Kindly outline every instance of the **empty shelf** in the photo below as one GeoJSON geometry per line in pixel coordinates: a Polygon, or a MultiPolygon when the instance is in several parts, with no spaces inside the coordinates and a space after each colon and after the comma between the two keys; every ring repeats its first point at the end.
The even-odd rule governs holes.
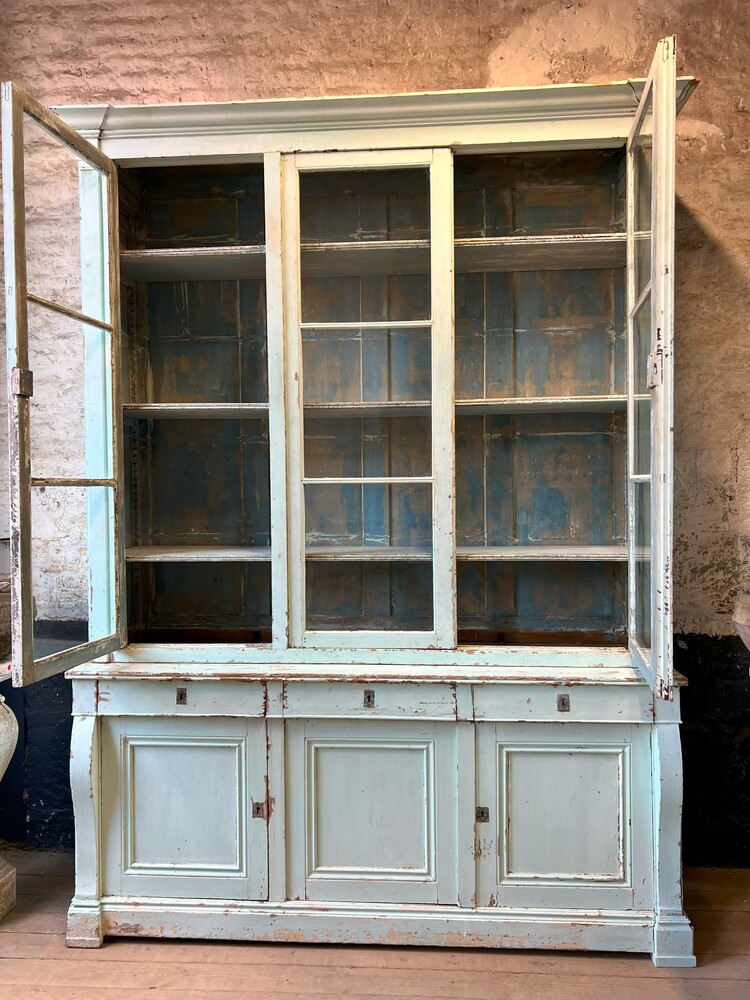
{"type": "Polygon", "coordinates": [[[143,546],[126,548],[125,557],[127,562],[269,562],[271,558],[271,548],[266,546],[215,546],[190,545],[186,546],[143,546]]]}
{"type": "Polygon", "coordinates": [[[305,554],[307,560],[343,561],[380,561],[387,562],[432,561],[432,548],[427,546],[401,547],[391,546],[338,546],[334,545],[320,546],[308,546],[305,554]]]}
{"type": "MultiPolygon", "coordinates": [[[[525,236],[460,239],[455,241],[455,271],[462,273],[478,272],[601,268],[624,267],[626,260],[626,238],[624,233],[605,233],[550,236],[525,236]]],[[[304,277],[409,274],[425,274],[430,272],[430,244],[428,240],[370,241],[306,244],[301,247],[302,273],[304,277]]]]}
{"type": "Polygon", "coordinates": [[[127,250],[120,252],[121,273],[123,277],[138,281],[177,281],[226,280],[265,277],[265,246],[247,246],[183,248],[171,249],[127,250]]]}
{"type": "Polygon", "coordinates": [[[180,403],[126,403],[123,407],[124,415],[136,418],[163,419],[249,419],[268,418],[268,404],[180,403]]]}
{"type": "Polygon", "coordinates": [[[517,545],[515,546],[457,546],[457,558],[462,561],[624,561],[628,560],[628,550],[626,545],[604,545],[600,546],[590,545],[577,546],[571,545],[544,546],[532,545],[517,545]]]}
{"type": "Polygon", "coordinates": [[[606,412],[626,409],[627,395],[614,394],[612,395],[556,397],[518,397],[497,399],[457,400],[455,406],[457,415],[517,413],[550,412],[606,412]]]}

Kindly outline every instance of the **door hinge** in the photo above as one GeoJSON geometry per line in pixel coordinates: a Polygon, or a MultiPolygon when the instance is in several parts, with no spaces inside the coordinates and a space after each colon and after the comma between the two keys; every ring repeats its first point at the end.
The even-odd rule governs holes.
{"type": "Polygon", "coordinates": [[[30,370],[16,367],[12,369],[11,378],[11,390],[13,395],[23,397],[31,397],[33,394],[33,372],[30,370]]]}
{"type": "Polygon", "coordinates": [[[657,350],[649,355],[648,363],[647,386],[650,389],[663,385],[663,355],[661,351],[657,350]]]}

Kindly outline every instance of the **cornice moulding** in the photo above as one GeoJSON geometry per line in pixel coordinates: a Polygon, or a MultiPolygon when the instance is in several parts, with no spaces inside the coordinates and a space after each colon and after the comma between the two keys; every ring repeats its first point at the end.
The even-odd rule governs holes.
{"type": "MultiPolygon", "coordinates": [[[[573,120],[627,119],[633,117],[645,82],[641,80],[602,84],[558,85],[520,89],[514,88],[361,96],[293,98],[235,102],[125,106],[67,106],[54,109],[66,122],[84,134],[98,136],[102,141],[157,136],[241,135],[414,128],[425,131],[431,128],[513,124],[573,120]]],[[[677,89],[678,111],[697,82],[692,78],[680,78],[677,89]]]]}

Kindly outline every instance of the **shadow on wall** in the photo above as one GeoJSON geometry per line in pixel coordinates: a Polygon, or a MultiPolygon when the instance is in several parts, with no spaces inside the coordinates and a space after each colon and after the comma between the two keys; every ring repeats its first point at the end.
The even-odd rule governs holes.
{"type": "Polygon", "coordinates": [[[750,865],[750,653],[737,635],[700,635],[707,621],[715,622],[727,632],[733,631],[731,619],[738,593],[750,589],[750,407],[747,390],[747,373],[737,368],[740,325],[728,331],[720,318],[727,315],[726,295],[730,292],[737,303],[750,301],[750,275],[731,254],[731,249],[713,238],[710,219],[704,220],[677,200],[676,373],[674,591],[677,634],[674,646],[675,668],[690,681],[682,696],[684,774],[683,861],[696,865],[750,865]],[[728,412],[736,412],[736,421],[725,419],[728,412]]]}

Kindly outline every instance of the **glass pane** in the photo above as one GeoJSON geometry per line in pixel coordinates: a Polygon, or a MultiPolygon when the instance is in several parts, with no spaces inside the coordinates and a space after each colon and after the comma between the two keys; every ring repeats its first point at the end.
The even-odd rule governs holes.
{"type": "Polygon", "coordinates": [[[114,491],[108,487],[38,487],[31,491],[31,530],[32,588],[34,615],[33,632],[34,657],[38,658],[114,634],[114,491]]]}
{"type": "Polygon", "coordinates": [[[380,630],[428,631],[433,629],[433,603],[432,566],[428,556],[427,562],[345,561],[306,561],[307,613],[306,628],[325,631],[380,630]]]}
{"type": "Polygon", "coordinates": [[[651,646],[651,491],[649,483],[633,483],[635,531],[635,638],[641,648],[648,650],[651,646]]]}
{"type": "Polygon", "coordinates": [[[302,331],[305,406],[325,407],[348,404],[361,410],[361,403],[380,408],[377,412],[386,412],[388,403],[421,403],[429,409],[431,394],[431,333],[429,327],[359,327],[344,329],[333,329],[320,326],[302,331]]]}
{"type": "Polygon", "coordinates": [[[455,158],[455,238],[493,237],[511,235],[551,235],[577,232],[598,233],[622,230],[622,208],[618,178],[620,153],[613,150],[577,150],[561,152],[523,153],[491,155],[462,155],[455,158]]]}
{"type": "Polygon", "coordinates": [[[131,457],[126,477],[126,491],[129,522],[126,536],[131,546],[241,546],[268,547],[270,543],[270,486],[268,420],[140,420],[129,422],[126,431],[126,449],[131,457]]]}
{"type": "Polygon", "coordinates": [[[313,411],[313,419],[306,414],[305,425],[305,475],[310,478],[343,477],[400,477],[429,476],[431,472],[431,432],[430,417],[424,416],[351,418],[347,417],[326,417],[324,412],[313,411]]]}
{"type": "Polygon", "coordinates": [[[96,478],[112,478],[111,334],[58,313],[33,302],[28,303],[28,340],[29,362],[33,375],[33,394],[30,400],[31,474],[37,478],[77,477],[96,478]]]}
{"type": "Polygon", "coordinates": [[[361,548],[380,548],[384,559],[394,557],[393,548],[408,550],[400,555],[428,559],[431,555],[432,531],[431,484],[371,484],[306,484],[305,489],[305,526],[308,555],[317,550],[320,554],[334,552],[340,557],[348,556],[362,558],[361,548]]]}
{"type": "Polygon", "coordinates": [[[467,547],[621,545],[625,545],[625,413],[582,413],[475,416],[459,416],[456,421],[456,497],[457,545],[467,547]]]}
{"type": "Polygon", "coordinates": [[[652,200],[653,117],[653,87],[648,97],[640,129],[634,140],[632,147],[632,162],[634,181],[634,214],[635,294],[636,300],[651,278],[652,200]]]}
{"type": "Polygon", "coordinates": [[[553,397],[606,395],[624,391],[625,353],[625,314],[623,274],[613,268],[527,271],[511,273],[496,272],[456,274],[456,399],[461,400],[498,399],[512,397],[553,397]]]}
{"type": "Polygon", "coordinates": [[[648,294],[633,318],[633,340],[634,392],[633,469],[634,474],[649,475],[651,470],[651,417],[652,401],[648,383],[649,362],[651,347],[651,294],[648,294]]]}
{"type": "Polygon", "coordinates": [[[459,641],[463,644],[561,643],[570,644],[623,644],[626,640],[627,563],[623,562],[518,562],[491,561],[463,562],[459,560],[457,579],[459,641]]]}
{"type": "Polygon", "coordinates": [[[429,320],[431,311],[429,238],[430,230],[429,174],[425,168],[304,173],[300,177],[301,297],[303,323],[370,322],[429,320]]]}
{"type": "Polygon", "coordinates": [[[67,147],[40,127],[33,119],[24,115],[24,162],[26,213],[27,288],[30,293],[109,323],[109,291],[106,278],[108,237],[106,212],[102,213],[100,225],[91,227],[84,233],[81,227],[83,201],[87,203],[87,211],[94,213],[106,196],[106,178],[67,147]]]}

